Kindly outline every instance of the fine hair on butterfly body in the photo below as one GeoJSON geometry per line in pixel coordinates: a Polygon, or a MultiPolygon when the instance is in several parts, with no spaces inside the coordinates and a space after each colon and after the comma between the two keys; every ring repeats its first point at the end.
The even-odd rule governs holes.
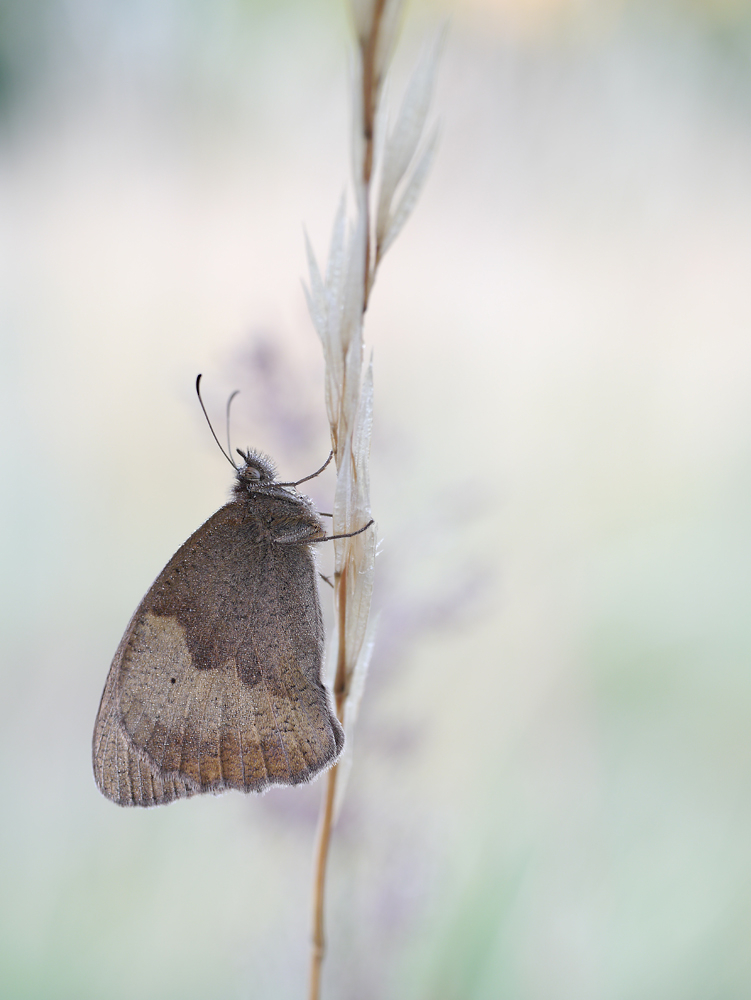
{"type": "Polygon", "coordinates": [[[189,537],[161,572],[133,615],[114,657],[101,700],[93,738],[93,772],[101,793],[121,806],[151,806],[202,793],[235,790],[259,793],[274,785],[293,785],[308,781],[337,760],[345,738],[321,678],[325,634],[318,596],[317,573],[311,544],[341,536],[326,536],[320,517],[309,499],[293,490],[298,483],[278,483],[272,461],[260,453],[247,451],[238,470],[231,500],[189,537]]]}

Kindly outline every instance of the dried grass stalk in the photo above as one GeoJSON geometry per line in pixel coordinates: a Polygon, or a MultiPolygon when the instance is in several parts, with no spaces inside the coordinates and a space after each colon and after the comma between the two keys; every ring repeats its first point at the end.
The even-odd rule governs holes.
{"type": "MultiPolygon", "coordinates": [[[[326,271],[323,277],[306,236],[310,286],[305,290],[311,318],[322,343],[325,362],[325,398],[337,471],[333,519],[333,535],[353,533],[371,520],[368,470],[373,410],[372,361],[364,371],[363,319],[380,262],[413,208],[428,171],[436,145],[436,130],[425,141],[425,128],[441,39],[429,47],[413,76],[393,128],[388,131],[380,102],[401,16],[403,0],[351,0],[351,10],[357,43],[353,72],[353,164],[356,213],[353,222],[347,219],[346,200],[343,196],[334,223],[326,271]]],[[[375,525],[366,532],[335,541],[334,595],[336,614],[333,690],[335,706],[350,747],[353,725],[373,645],[373,632],[368,626],[374,576],[376,536],[375,525]]],[[[309,997],[318,1000],[324,949],[324,897],[326,866],[337,804],[343,785],[340,763],[328,771],[315,864],[313,938],[309,997]]]]}

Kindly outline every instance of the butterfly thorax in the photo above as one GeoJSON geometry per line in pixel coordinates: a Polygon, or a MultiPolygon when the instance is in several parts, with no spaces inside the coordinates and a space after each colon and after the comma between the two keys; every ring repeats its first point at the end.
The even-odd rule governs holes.
{"type": "Polygon", "coordinates": [[[299,541],[303,544],[307,538],[318,538],[325,534],[324,528],[318,516],[307,498],[287,495],[273,495],[269,493],[254,493],[254,495],[237,496],[229,506],[242,523],[243,527],[252,534],[257,541],[272,543],[276,541],[299,541]]]}

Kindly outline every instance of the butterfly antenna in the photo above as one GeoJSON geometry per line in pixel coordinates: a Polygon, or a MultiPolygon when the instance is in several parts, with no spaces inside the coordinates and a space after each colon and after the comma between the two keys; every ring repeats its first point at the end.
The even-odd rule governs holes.
{"type": "Polygon", "coordinates": [[[198,374],[196,381],[196,390],[200,405],[212,435],[222,453],[236,471],[238,468],[232,460],[230,456],[226,453],[215,432],[212,425],[202,399],[200,390],[201,374],[198,374]]]}
{"type": "Polygon", "coordinates": [[[227,451],[230,456],[232,455],[232,451],[230,439],[230,410],[233,399],[239,394],[240,390],[234,390],[228,399],[226,409],[226,423],[227,445],[227,451]]]}

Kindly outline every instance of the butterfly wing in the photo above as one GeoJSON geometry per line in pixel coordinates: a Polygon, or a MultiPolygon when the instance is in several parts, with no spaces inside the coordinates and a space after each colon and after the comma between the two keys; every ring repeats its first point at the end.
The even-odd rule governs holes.
{"type": "Polygon", "coordinates": [[[121,805],[153,805],[203,792],[218,792],[229,788],[258,792],[276,784],[295,784],[308,781],[337,758],[344,738],[320,678],[323,649],[323,631],[313,558],[307,545],[262,541],[234,502],[221,509],[181,547],[151,588],[133,617],[112,663],[94,732],[93,757],[95,778],[102,793],[121,805]]]}

